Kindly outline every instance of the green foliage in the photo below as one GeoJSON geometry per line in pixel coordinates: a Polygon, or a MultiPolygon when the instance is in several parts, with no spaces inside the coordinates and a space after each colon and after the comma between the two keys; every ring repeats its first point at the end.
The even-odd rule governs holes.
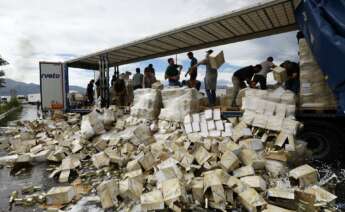
{"type": "Polygon", "coordinates": [[[0,104],[0,114],[5,112],[13,108],[20,106],[20,102],[16,99],[18,98],[13,97],[15,98],[10,98],[12,99],[8,102],[0,104]]]}
{"type": "Polygon", "coordinates": [[[5,75],[4,71],[0,70],[0,88],[3,87],[5,87],[5,79],[3,78],[5,75]]]}
{"type": "Polygon", "coordinates": [[[12,107],[16,107],[20,105],[20,103],[17,99],[16,97],[11,97],[10,102],[7,104],[12,107]]]}

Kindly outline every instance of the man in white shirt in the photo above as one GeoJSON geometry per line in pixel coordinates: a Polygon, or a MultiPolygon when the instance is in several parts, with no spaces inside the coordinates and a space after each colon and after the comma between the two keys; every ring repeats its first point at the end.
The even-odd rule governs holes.
{"type": "Polygon", "coordinates": [[[253,79],[251,87],[255,87],[258,82],[260,85],[260,89],[264,90],[267,89],[267,74],[273,70],[271,69],[277,66],[273,63],[273,57],[268,57],[267,60],[261,63],[262,68],[260,72],[256,73],[253,79]]]}

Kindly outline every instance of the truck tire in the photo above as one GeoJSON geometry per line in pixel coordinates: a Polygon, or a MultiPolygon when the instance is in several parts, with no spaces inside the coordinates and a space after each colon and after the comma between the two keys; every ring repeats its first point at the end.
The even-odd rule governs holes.
{"type": "Polygon", "coordinates": [[[305,121],[304,126],[302,130],[299,134],[298,138],[308,143],[308,149],[312,151],[312,158],[316,160],[323,160],[328,161],[336,159],[342,159],[343,152],[344,148],[344,137],[342,132],[337,126],[326,121],[305,121]]]}

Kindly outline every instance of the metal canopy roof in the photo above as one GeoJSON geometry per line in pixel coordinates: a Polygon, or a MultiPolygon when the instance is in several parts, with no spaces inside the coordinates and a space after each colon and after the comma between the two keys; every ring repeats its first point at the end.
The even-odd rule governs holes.
{"type": "Polygon", "coordinates": [[[116,66],[169,55],[221,45],[262,37],[285,32],[292,31],[297,29],[294,13],[294,8],[292,0],[270,0],[256,5],[215,17],[196,23],[185,26],[163,33],[159,34],[116,47],[108,49],[67,61],[65,62],[69,67],[98,70],[99,64],[99,59],[101,55],[107,55],[110,67],[116,66]]]}

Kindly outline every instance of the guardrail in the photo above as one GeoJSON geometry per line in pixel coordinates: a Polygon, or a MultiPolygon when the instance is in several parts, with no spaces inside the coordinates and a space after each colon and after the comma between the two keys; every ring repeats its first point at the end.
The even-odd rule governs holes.
{"type": "Polygon", "coordinates": [[[12,108],[6,112],[1,114],[0,115],[0,121],[5,118],[11,113],[19,109],[20,109],[20,105],[19,107],[12,108]]]}

